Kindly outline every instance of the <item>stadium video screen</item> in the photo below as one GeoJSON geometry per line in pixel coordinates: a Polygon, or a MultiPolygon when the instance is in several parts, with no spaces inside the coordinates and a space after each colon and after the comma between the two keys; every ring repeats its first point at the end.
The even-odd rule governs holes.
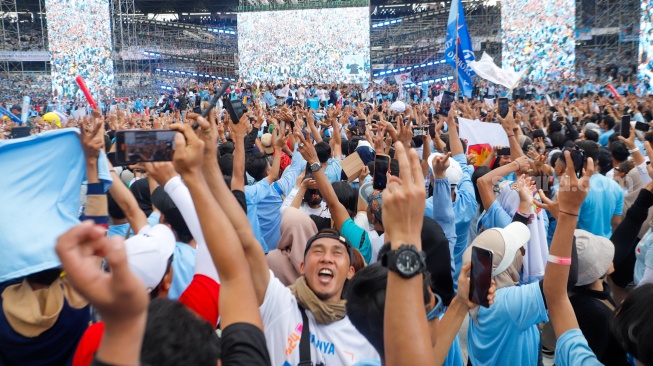
{"type": "Polygon", "coordinates": [[[54,97],[67,99],[79,97],[83,99],[83,94],[75,82],[76,75],[81,75],[84,79],[87,86],[96,100],[112,96],[114,79],[113,64],[111,57],[112,50],[110,25],[109,0],[46,0],[49,43],[51,55],[52,80],[54,97]]]}
{"type": "Polygon", "coordinates": [[[262,81],[283,82],[291,78],[299,82],[318,82],[322,83],[341,82],[359,83],[368,82],[370,78],[370,19],[368,7],[351,7],[345,8],[290,10],[261,12],[247,12],[238,14],[239,74],[246,81],[262,81]]]}
{"type": "Polygon", "coordinates": [[[653,4],[653,0],[642,0],[641,3],[640,39],[639,50],[639,65],[638,69],[640,76],[648,78],[653,81],[653,4]]]}
{"type": "Polygon", "coordinates": [[[574,76],[575,50],[575,0],[505,0],[501,2],[502,44],[502,67],[511,67],[518,72],[526,68],[532,68],[527,77],[536,81],[551,79],[567,78],[574,76]]]}

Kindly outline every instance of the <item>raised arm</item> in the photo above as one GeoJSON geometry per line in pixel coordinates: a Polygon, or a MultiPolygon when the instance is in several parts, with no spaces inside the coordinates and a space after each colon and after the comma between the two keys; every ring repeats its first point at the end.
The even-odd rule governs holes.
{"type": "MultiPolygon", "coordinates": [[[[386,300],[384,312],[384,322],[385,366],[402,365],[434,365],[434,360],[423,298],[423,275],[417,275],[411,278],[404,278],[394,271],[389,271],[386,292],[386,300]]],[[[383,192],[383,208],[386,233],[386,240],[390,240],[391,250],[397,250],[402,245],[414,245],[417,251],[422,251],[421,234],[422,218],[425,207],[425,198],[424,182],[417,153],[413,150],[408,153],[400,141],[396,146],[396,154],[400,167],[400,177],[391,176],[388,181],[388,186],[383,192]]]]}
{"type": "Polygon", "coordinates": [[[567,262],[571,261],[572,244],[581,206],[590,188],[590,178],[594,171],[594,164],[590,157],[587,162],[587,168],[582,178],[578,180],[573,168],[573,163],[569,152],[563,152],[567,163],[567,169],[560,181],[560,187],[557,194],[559,205],[559,213],[557,226],[554,234],[550,251],[551,258],[547,264],[543,284],[544,293],[548,307],[549,317],[554,329],[557,338],[569,330],[579,327],[574,311],[568,297],[567,286],[570,268],[567,262]]]}
{"type": "Polygon", "coordinates": [[[246,256],[257,296],[258,304],[262,304],[269,281],[269,268],[261,245],[256,239],[250,224],[245,213],[227,185],[217,163],[217,149],[214,143],[217,138],[217,129],[198,115],[188,114],[190,118],[198,121],[201,131],[199,137],[210,143],[205,143],[204,162],[202,167],[203,175],[209,187],[211,194],[221,207],[224,213],[235,229],[246,256]]]}
{"type": "Polygon", "coordinates": [[[529,164],[527,157],[524,156],[512,162],[489,172],[482,177],[478,179],[477,183],[483,206],[485,210],[488,210],[492,204],[496,199],[493,188],[495,183],[499,181],[500,179],[513,172],[518,172],[529,164]]]}
{"type": "Polygon", "coordinates": [[[257,298],[251,273],[247,270],[249,266],[237,233],[230,221],[216,218],[224,218],[226,214],[215,200],[205,198],[211,196],[211,192],[202,172],[202,166],[204,151],[204,142],[197,137],[189,124],[184,125],[174,125],[170,127],[184,134],[175,136],[176,151],[174,158],[175,169],[180,172],[192,196],[206,242],[214,263],[221,277],[221,293],[219,301],[221,312],[221,322],[223,329],[234,323],[249,323],[262,330],[263,326],[257,303],[257,298]]]}

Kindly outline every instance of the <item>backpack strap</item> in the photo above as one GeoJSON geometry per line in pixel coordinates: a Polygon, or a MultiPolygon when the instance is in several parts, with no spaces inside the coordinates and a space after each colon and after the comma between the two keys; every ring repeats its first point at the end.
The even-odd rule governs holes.
{"type": "Polygon", "coordinates": [[[299,351],[300,361],[298,366],[313,366],[311,359],[310,349],[309,324],[305,309],[298,303],[298,307],[302,316],[303,326],[299,346],[299,351]]]}

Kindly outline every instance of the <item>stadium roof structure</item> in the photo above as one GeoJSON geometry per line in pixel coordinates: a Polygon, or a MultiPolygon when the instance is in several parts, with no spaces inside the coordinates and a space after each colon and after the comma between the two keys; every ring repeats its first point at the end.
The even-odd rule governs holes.
{"type": "MultiPolygon", "coordinates": [[[[183,13],[206,12],[236,12],[239,5],[239,0],[134,0],[134,5],[137,12],[145,14],[183,13]]],[[[409,4],[438,2],[433,0],[370,0],[370,6],[409,4]]],[[[39,0],[15,0],[19,11],[39,12],[39,0]]]]}

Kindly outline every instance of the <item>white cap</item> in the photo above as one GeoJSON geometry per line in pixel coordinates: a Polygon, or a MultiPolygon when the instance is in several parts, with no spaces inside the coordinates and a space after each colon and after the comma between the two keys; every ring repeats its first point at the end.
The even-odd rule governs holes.
{"type": "Polygon", "coordinates": [[[578,277],[576,286],[582,286],[590,284],[596,281],[605,275],[609,269],[613,261],[615,250],[614,244],[609,239],[599,236],[594,235],[584,230],[576,229],[574,233],[576,241],[576,245],[578,256],[578,277]]]}
{"type": "MultiPolygon", "coordinates": [[[[504,244],[504,253],[501,261],[493,271],[492,276],[494,277],[500,274],[510,267],[514,261],[517,251],[525,245],[530,239],[531,234],[527,226],[520,222],[514,222],[503,228],[494,228],[486,230],[477,236],[469,247],[473,246],[488,249],[495,249],[502,240],[504,244]]],[[[468,250],[465,254],[472,252],[468,250]]]]}
{"type": "Polygon", "coordinates": [[[395,101],[397,102],[392,103],[390,109],[391,112],[403,113],[406,109],[406,106],[404,102],[400,101],[395,101]]]}
{"type": "MultiPolygon", "coordinates": [[[[450,165],[447,169],[446,176],[448,180],[450,185],[455,185],[456,187],[462,179],[463,173],[462,169],[460,165],[457,161],[450,157],[449,159],[450,165]]],[[[432,153],[427,159],[428,164],[429,168],[433,169],[433,161],[435,157],[440,156],[445,156],[440,153],[432,153]]]]}
{"type": "Polygon", "coordinates": [[[145,283],[148,293],[158,286],[166,273],[168,266],[168,261],[174,251],[176,244],[175,237],[171,229],[162,224],[158,224],[152,227],[146,227],[137,234],[125,241],[126,251],[130,270],[140,278],[145,283]]]}

